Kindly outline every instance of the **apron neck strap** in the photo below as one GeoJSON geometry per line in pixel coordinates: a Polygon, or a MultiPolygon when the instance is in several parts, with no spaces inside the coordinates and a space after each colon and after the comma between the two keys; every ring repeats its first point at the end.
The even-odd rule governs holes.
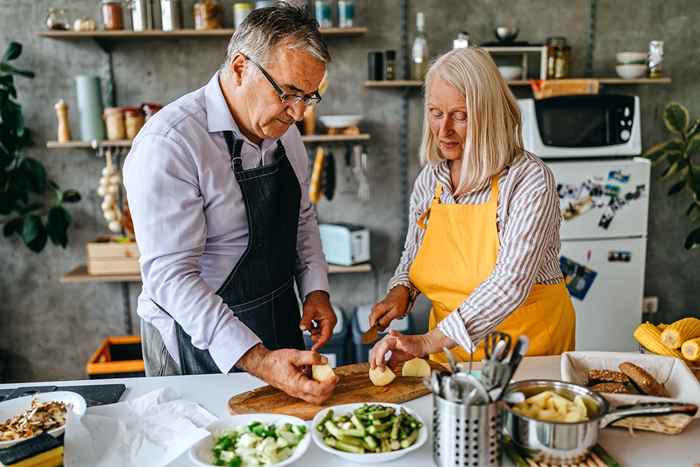
{"type": "Polygon", "coordinates": [[[228,149],[231,159],[232,168],[235,173],[239,173],[243,171],[242,162],[241,151],[243,143],[243,139],[236,139],[232,131],[225,131],[223,132],[227,145],[228,149]]]}
{"type": "Polygon", "coordinates": [[[436,181],[436,186],[433,200],[439,203],[443,189],[443,188],[442,184],[438,181],[436,181]]]}

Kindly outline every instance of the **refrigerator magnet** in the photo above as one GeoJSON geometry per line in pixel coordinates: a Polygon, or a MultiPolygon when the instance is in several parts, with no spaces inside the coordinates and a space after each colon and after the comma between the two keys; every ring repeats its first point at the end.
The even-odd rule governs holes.
{"type": "Polygon", "coordinates": [[[614,170],[609,172],[608,176],[608,180],[615,180],[622,183],[626,183],[630,180],[630,176],[629,174],[625,174],[620,170],[614,170]]]}
{"type": "Polygon", "coordinates": [[[608,252],[608,262],[631,262],[631,252],[627,251],[612,251],[612,250],[608,252]]]}
{"type": "Polygon", "coordinates": [[[584,300],[598,273],[589,268],[574,261],[564,256],[560,256],[560,267],[564,276],[567,288],[571,296],[580,300],[584,300]]]}

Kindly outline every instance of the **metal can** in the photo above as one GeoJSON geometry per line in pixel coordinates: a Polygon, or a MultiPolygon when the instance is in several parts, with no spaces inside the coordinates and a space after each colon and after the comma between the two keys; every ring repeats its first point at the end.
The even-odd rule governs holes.
{"type": "Polygon", "coordinates": [[[663,76],[663,71],[664,49],[663,51],[664,42],[655,40],[649,43],[648,63],[649,75],[650,78],[659,78],[663,76]]]}
{"type": "Polygon", "coordinates": [[[133,31],[141,31],[150,30],[154,28],[153,0],[132,0],[128,5],[131,10],[132,26],[133,31]]]}
{"type": "Polygon", "coordinates": [[[246,3],[236,3],[233,5],[234,13],[234,26],[237,30],[248,15],[253,10],[254,6],[252,3],[244,2],[246,3]]]}
{"type": "Polygon", "coordinates": [[[161,6],[161,15],[162,31],[171,31],[181,29],[182,27],[181,0],[161,0],[160,4],[161,6]]]}

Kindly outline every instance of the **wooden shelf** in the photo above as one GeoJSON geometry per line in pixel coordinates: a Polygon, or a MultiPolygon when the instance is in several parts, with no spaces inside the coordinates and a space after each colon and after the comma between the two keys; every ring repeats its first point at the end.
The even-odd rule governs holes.
{"type": "MultiPolygon", "coordinates": [[[[85,39],[108,39],[119,40],[157,38],[187,38],[230,37],[233,33],[235,29],[194,30],[196,29],[180,29],[182,30],[168,31],[152,30],[139,32],[122,30],[123,31],[106,31],[102,30],[94,31],[77,32],[71,31],[46,31],[37,33],[41,37],[56,39],[74,40],[85,39]]],[[[321,35],[328,36],[337,36],[342,37],[363,35],[369,30],[365,27],[356,27],[352,28],[320,28],[321,35]]]]}
{"type": "MultiPolygon", "coordinates": [[[[62,276],[60,282],[64,284],[85,283],[112,283],[135,282],[141,282],[141,278],[140,274],[119,275],[92,275],[88,274],[86,265],[80,265],[62,276]]],[[[345,266],[329,265],[329,274],[335,274],[362,273],[371,272],[372,268],[369,262],[352,266],[345,266]]]]}
{"type": "MultiPolygon", "coordinates": [[[[132,142],[129,140],[117,140],[113,141],[105,140],[99,141],[72,141],[65,143],[60,143],[57,141],[48,141],[45,146],[49,149],[97,149],[103,147],[114,147],[127,148],[131,147],[132,142]]],[[[328,143],[362,141],[370,140],[370,134],[359,134],[357,135],[312,135],[302,136],[303,143],[328,143]]]]}
{"type": "MultiPolygon", "coordinates": [[[[592,78],[598,80],[601,84],[612,85],[625,85],[654,84],[669,84],[673,81],[668,77],[654,79],[650,78],[629,79],[615,78],[592,78]]],[[[365,81],[365,86],[376,88],[396,88],[419,87],[423,85],[423,81],[411,80],[387,80],[385,81],[365,81]]],[[[513,80],[507,81],[510,86],[529,86],[529,80],[513,80]]]]}

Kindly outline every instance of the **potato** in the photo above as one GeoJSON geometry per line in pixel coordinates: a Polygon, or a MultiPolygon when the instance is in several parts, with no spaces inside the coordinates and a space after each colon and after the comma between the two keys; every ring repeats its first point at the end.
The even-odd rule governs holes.
{"type": "Polygon", "coordinates": [[[431,373],[431,369],[429,363],[423,359],[419,358],[415,358],[405,362],[402,368],[402,376],[407,377],[430,377],[431,373]]]}
{"type": "Polygon", "coordinates": [[[553,393],[552,391],[546,391],[532,396],[524,401],[529,404],[539,406],[537,407],[543,408],[547,407],[547,402],[551,397],[553,393]]]}
{"type": "Polygon", "coordinates": [[[390,384],[394,380],[396,376],[390,368],[386,367],[383,371],[378,367],[369,370],[369,378],[375,386],[384,386],[390,384]]]}
{"type": "Polygon", "coordinates": [[[587,410],[583,399],[578,395],[573,402],[566,398],[552,391],[545,391],[530,397],[521,403],[513,405],[513,411],[517,414],[545,421],[568,422],[578,422],[587,420],[587,410]]]}
{"type": "Polygon", "coordinates": [[[574,400],[574,404],[580,408],[581,410],[582,408],[583,417],[587,417],[587,408],[584,401],[582,397],[577,395],[574,400]]]}
{"type": "Polygon", "coordinates": [[[312,378],[317,381],[322,382],[332,379],[335,375],[334,370],[327,364],[322,365],[312,365],[312,378]]]}

